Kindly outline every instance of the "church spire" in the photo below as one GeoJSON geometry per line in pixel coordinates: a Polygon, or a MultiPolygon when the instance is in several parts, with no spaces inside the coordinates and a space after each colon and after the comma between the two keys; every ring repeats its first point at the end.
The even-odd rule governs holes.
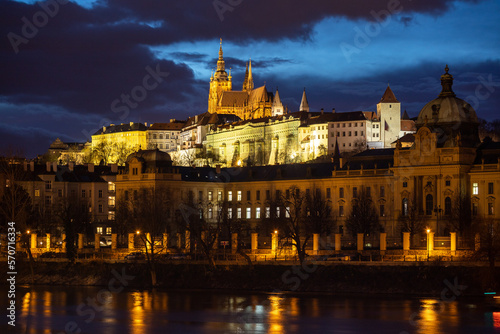
{"type": "Polygon", "coordinates": [[[217,64],[217,72],[224,72],[225,70],[225,62],[223,58],[222,42],[222,38],[220,38],[220,43],[219,56],[217,64]]]}
{"type": "Polygon", "coordinates": [[[248,63],[246,63],[246,65],[245,78],[244,78],[242,90],[245,91],[247,90],[248,84],[248,73],[249,75],[248,68],[248,63]]]}
{"type": "Polygon", "coordinates": [[[252,90],[254,89],[254,85],[253,81],[252,72],[251,58],[250,57],[248,71],[248,75],[247,90],[251,91],[252,90]]]}
{"type": "Polygon", "coordinates": [[[306,95],[305,87],[304,89],[300,106],[299,111],[304,111],[309,112],[309,107],[306,95]]]}

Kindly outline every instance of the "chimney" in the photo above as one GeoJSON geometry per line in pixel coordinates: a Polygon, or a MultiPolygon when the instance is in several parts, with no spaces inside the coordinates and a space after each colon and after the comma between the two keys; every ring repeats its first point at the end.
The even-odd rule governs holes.
{"type": "Polygon", "coordinates": [[[336,109],[334,108],[332,108],[332,113],[336,113],[336,109]]]}
{"type": "Polygon", "coordinates": [[[113,173],[117,173],[118,171],[118,165],[116,164],[110,164],[112,174],[113,173]]]}
{"type": "Polygon", "coordinates": [[[93,163],[89,163],[87,164],[88,170],[88,172],[93,173],[94,171],[94,165],[93,163]]]}
{"type": "Polygon", "coordinates": [[[51,163],[50,162],[46,162],[46,171],[49,172],[51,171],[51,163]]]}
{"type": "Polygon", "coordinates": [[[148,124],[146,121],[144,124],[147,128],[148,124]]]}
{"type": "Polygon", "coordinates": [[[172,123],[176,121],[176,119],[170,119],[170,123],[172,123]]]}
{"type": "Polygon", "coordinates": [[[35,171],[34,162],[35,161],[30,161],[30,169],[33,173],[35,171]]]}
{"type": "Polygon", "coordinates": [[[321,109],[321,115],[325,114],[324,113],[324,109],[322,107],[321,109]]]}
{"type": "Polygon", "coordinates": [[[106,130],[106,127],[104,125],[103,128],[103,134],[106,130]]]}
{"type": "Polygon", "coordinates": [[[130,122],[129,124],[131,127],[134,123],[135,122],[130,122]]]}
{"type": "Polygon", "coordinates": [[[74,171],[74,162],[69,162],[68,165],[68,167],[71,172],[74,171]]]}
{"type": "Polygon", "coordinates": [[[28,162],[25,160],[23,163],[24,172],[25,171],[29,170],[28,169],[28,162]]]}
{"type": "Polygon", "coordinates": [[[52,164],[52,168],[53,172],[57,172],[57,162],[53,162],[52,164]]]}

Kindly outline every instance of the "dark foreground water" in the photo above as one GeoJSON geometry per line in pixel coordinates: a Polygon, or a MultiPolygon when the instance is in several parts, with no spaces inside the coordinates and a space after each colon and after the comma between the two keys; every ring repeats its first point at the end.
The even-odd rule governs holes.
{"type": "MultiPolygon", "coordinates": [[[[114,334],[137,333],[343,333],[500,333],[500,311],[485,305],[484,298],[468,299],[459,297],[454,301],[445,301],[434,298],[403,298],[360,296],[267,294],[230,293],[205,291],[124,291],[111,293],[106,289],[90,287],[37,287],[32,289],[17,287],[16,333],[105,333],[114,334]]],[[[7,305],[7,290],[0,287],[0,303],[5,315],[7,305]]],[[[12,328],[6,324],[7,320],[4,316],[0,328],[0,333],[12,332],[12,328]]]]}

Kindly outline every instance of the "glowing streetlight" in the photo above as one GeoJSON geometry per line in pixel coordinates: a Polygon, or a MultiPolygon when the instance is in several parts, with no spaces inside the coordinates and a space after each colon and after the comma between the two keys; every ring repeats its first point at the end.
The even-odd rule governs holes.
{"type": "Polygon", "coordinates": [[[139,229],[138,231],[137,229],[136,234],[139,235],[140,233],[139,229]]]}
{"type": "Polygon", "coordinates": [[[431,230],[429,228],[426,230],[427,236],[427,243],[428,259],[427,259],[429,262],[430,249],[429,238],[429,234],[431,230]]]}
{"type": "Polygon", "coordinates": [[[27,234],[30,234],[30,230],[27,230],[27,234]]]}
{"type": "Polygon", "coordinates": [[[276,234],[279,232],[276,230],[273,232],[276,234]]]}

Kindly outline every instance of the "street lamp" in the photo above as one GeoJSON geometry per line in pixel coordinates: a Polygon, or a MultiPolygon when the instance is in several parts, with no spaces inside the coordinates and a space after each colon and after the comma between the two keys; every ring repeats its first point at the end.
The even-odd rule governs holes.
{"type": "Polygon", "coordinates": [[[429,234],[431,230],[429,228],[426,230],[427,236],[427,248],[428,256],[427,261],[429,261],[430,246],[429,241],[429,234]]]}

